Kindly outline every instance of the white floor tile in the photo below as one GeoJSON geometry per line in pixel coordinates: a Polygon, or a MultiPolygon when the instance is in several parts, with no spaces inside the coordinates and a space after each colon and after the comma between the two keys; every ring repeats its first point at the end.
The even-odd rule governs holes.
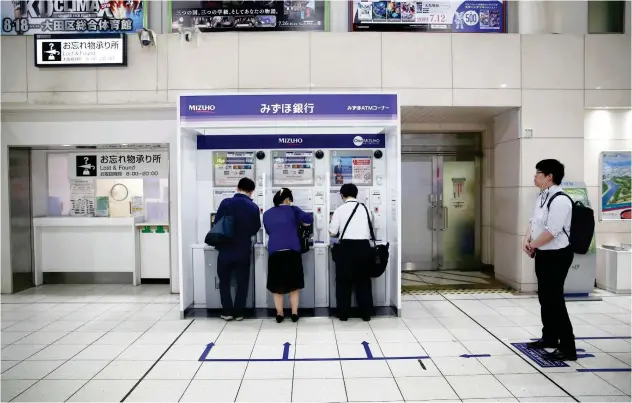
{"type": "Polygon", "coordinates": [[[237,397],[236,402],[291,402],[292,386],[292,379],[272,380],[251,380],[245,379],[241,384],[237,397]]]}
{"type": "Polygon", "coordinates": [[[454,375],[452,376],[465,375],[488,375],[489,371],[475,358],[447,357],[437,357],[432,359],[432,360],[444,376],[454,375]]]}
{"type": "Polygon", "coordinates": [[[315,330],[312,332],[302,332],[299,330],[296,337],[296,344],[335,344],[337,339],[336,338],[336,334],[333,330],[329,331],[321,331],[315,330]]]}
{"type": "Polygon", "coordinates": [[[343,375],[345,379],[356,378],[392,378],[393,376],[386,361],[382,360],[368,361],[363,360],[361,361],[341,361],[343,375]]]}
{"type": "Polygon", "coordinates": [[[144,375],[154,363],[156,361],[133,361],[115,360],[110,363],[94,377],[95,379],[112,380],[136,380],[141,379],[144,375]]]}
{"type": "Polygon", "coordinates": [[[440,372],[431,359],[422,359],[423,366],[421,365],[420,360],[388,360],[387,362],[392,373],[395,378],[406,377],[427,377],[442,376],[440,372]]]}
{"type": "MultiPolygon", "coordinates": [[[[256,343],[251,354],[251,359],[279,359],[283,357],[284,350],[284,346],[281,342],[274,345],[267,345],[256,343]]],[[[290,345],[288,349],[288,358],[294,358],[295,350],[295,345],[290,345]]]]}
{"type": "Polygon", "coordinates": [[[256,340],[258,331],[246,332],[242,333],[234,332],[227,332],[225,329],[219,336],[217,340],[217,345],[232,345],[236,344],[240,345],[249,344],[254,344],[256,340]]]}
{"type": "Polygon", "coordinates": [[[522,374],[535,373],[538,371],[526,362],[520,357],[513,355],[507,355],[503,356],[495,356],[478,358],[479,362],[485,366],[493,375],[501,374],[522,374]]]}
{"type": "Polygon", "coordinates": [[[396,381],[399,388],[404,398],[407,402],[416,400],[423,401],[432,400],[457,399],[458,398],[454,391],[444,377],[425,377],[421,378],[413,377],[407,377],[405,378],[397,378],[396,381]]]}
{"type": "Polygon", "coordinates": [[[502,340],[528,340],[538,336],[520,327],[488,327],[488,330],[498,338],[502,340]]]}
{"type": "Polygon", "coordinates": [[[112,330],[118,326],[122,322],[118,321],[98,321],[94,320],[88,322],[84,325],[75,330],[80,331],[92,332],[99,331],[108,332],[112,330]]]}
{"type": "Polygon", "coordinates": [[[473,403],[494,402],[503,402],[501,403],[510,402],[518,402],[519,400],[515,398],[508,398],[504,397],[506,398],[498,398],[478,399],[463,399],[462,402],[473,403]]]}
{"type": "Polygon", "coordinates": [[[620,395],[624,393],[593,373],[556,373],[549,376],[571,395],[594,396],[620,395]]]}
{"type": "Polygon", "coordinates": [[[630,366],[632,365],[632,355],[629,353],[610,353],[610,355],[619,360],[630,366]]]}
{"type": "MultiPolygon", "coordinates": [[[[158,360],[160,357],[166,350],[170,346],[166,345],[143,345],[135,343],[129,346],[121,346],[125,349],[115,359],[127,361],[139,360],[143,361],[146,360],[158,360]]],[[[201,355],[203,348],[199,348],[201,355]]],[[[164,360],[168,359],[165,354],[164,360]]],[[[195,359],[199,358],[199,354],[195,359]]]]}
{"type": "Polygon", "coordinates": [[[32,332],[37,331],[47,326],[54,321],[50,320],[44,321],[33,321],[29,319],[18,322],[17,324],[5,329],[11,331],[28,331],[32,332]]]}
{"type": "MultiPolygon", "coordinates": [[[[207,356],[206,359],[246,359],[250,358],[253,349],[253,345],[215,345],[207,356]]],[[[206,345],[199,345],[198,348],[198,360],[204,351],[206,345]]],[[[177,347],[181,347],[185,345],[179,346],[174,345],[170,350],[170,351],[177,347]]]]}
{"type": "Polygon", "coordinates": [[[52,360],[67,360],[72,358],[81,352],[86,347],[82,345],[51,345],[40,351],[34,355],[28,358],[28,360],[35,360],[39,361],[52,360]]]}
{"type": "Polygon", "coordinates": [[[371,343],[375,343],[377,342],[372,329],[367,327],[366,329],[354,330],[336,330],[335,333],[336,342],[340,344],[346,344],[361,343],[364,341],[371,343]]]}
{"type": "Polygon", "coordinates": [[[342,379],[295,379],[293,383],[292,394],[292,402],[303,402],[307,403],[316,402],[346,402],[347,400],[346,392],[344,382],[342,379]]]}
{"type": "MultiPolygon", "coordinates": [[[[629,356],[631,349],[631,344],[624,340],[616,339],[608,339],[606,340],[587,340],[587,343],[591,344],[600,350],[604,352],[611,353],[627,353],[629,356]]],[[[32,344],[37,344],[36,342],[32,344]]]]}
{"type": "Polygon", "coordinates": [[[558,387],[541,374],[513,374],[511,375],[496,375],[496,377],[516,398],[535,397],[545,397],[566,396],[566,393],[564,392],[558,387]]]}
{"type": "Polygon", "coordinates": [[[126,400],[128,402],[176,402],[182,397],[190,381],[186,380],[143,380],[134,390],[126,400]]]}
{"type": "Polygon", "coordinates": [[[133,388],[135,381],[131,380],[91,380],[75,393],[68,401],[71,402],[118,402],[122,400],[129,391],[133,388]]]}
{"type": "Polygon", "coordinates": [[[84,380],[41,380],[14,399],[15,402],[58,402],[67,400],[69,398],[87,382],[84,380]]]}
{"type": "MultiPolygon", "coordinates": [[[[338,343],[338,350],[341,358],[365,358],[368,356],[366,351],[364,345],[359,343],[350,343],[344,344],[338,343]]],[[[378,343],[369,343],[368,347],[373,357],[383,357],[383,353],[382,353],[378,343]]]]}
{"type": "Polygon", "coordinates": [[[286,362],[254,362],[250,361],[248,365],[243,379],[260,380],[283,379],[293,379],[294,362],[290,361],[286,362]]]}
{"type": "Polygon", "coordinates": [[[457,341],[476,341],[483,340],[481,341],[492,340],[496,339],[484,329],[482,328],[466,329],[468,328],[454,328],[450,329],[450,333],[455,337],[457,341]]]}
{"type": "Polygon", "coordinates": [[[22,361],[13,360],[15,361],[2,360],[0,364],[0,373],[3,373],[13,367],[20,363],[22,361]]]}
{"type": "Polygon", "coordinates": [[[619,360],[613,356],[606,353],[593,353],[594,357],[588,357],[580,359],[576,362],[584,368],[629,368],[630,366],[623,362],[619,360]]]}
{"type": "Polygon", "coordinates": [[[574,396],[581,402],[597,402],[601,403],[606,402],[631,402],[630,396],[625,396],[574,396]]]}
{"type": "Polygon", "coordinates": [[[191,326],[190,325],[186,332],[214,332],[219,333],[225,328],[226,322],[222,320],[218,319],[196,319],[191,326]]]}
{"type": "Polygon", "coordinates": [[[189,324],[191,320],[172,320],[168,321],[159,321],[148,330],[148,332],[162,332],[160,333],[169,332],[182,332],[189,324]]]}
{"type": "Polygon", "coordinates": [[[575,402],[575,400],[569,396],[559,396],[555,397],[528,397],[518,398],[519,402],[540,402],[544,403],[555,402],[575,402]]]}
{"type": "Polygon", "coordinates": [[[628,395],[632,394],[632,379],[629,372],[603,372],[601,373],[595,373],[595,374],[609,383],[624,393],[628,395]]]}
{"type": "Polygon", "coordinates": [[[295,358],[339,358],[338,345],[334,344],[313,344],[311,345],[297,345],[296,347],[295,358]]]}
{"type": "Polygon", "coordinates": [[[509,390],[505,387],[492,375],[475,375],[471,376],[447,376],[446,378],[461,399],[488,398],[505,398],[513,397],[509,390]]]}
{"type": "Polygon", "coordinates": [[[1,397],[3,402],[7,402],[10,401],[23,392],[36,382],[38,381],[33,380],[6,380],[2,379],[0,387],[1,397]]]}
{"type": "MultiPolygon", "coordinates": [[[[154,325],[157,321],[147,321],[129,320],[121,322],[116,325],[113,330],[120,332],[145,332],[154,325]]],[[[112,330],[111,328],[107,330],[112,330]]]]}
{"type": "Polygon", "coordinates": [[[417,342],[417,341],[411,332],[407,329],[399,330],[374,330],[375,337],[379,343],[413,343],[417,342]]]}
{"type": "Polygon", "coordinates": [[[456,341],[455,336],[451,332],[446,329],[442,329],[432,328],[431,329],[425,328],[416,329],[418,328],[412,328],[411,331],[417,340],[419,342],[440,341],[438,342],[456,341]]]}
{"type": "Polygon", "coordinates": [[[504,344],[496,340],[487,340],[485,341],[463,341],[462,343],[468,351],[472,354],[488,354],[496,356],[505,355],[514,355],[512,349],[508,347],[504,344]]]}
{"type": "Polygon", "coordinates": [[[113,360],[118,356],[126,349],[127,345],[91,345],[86,348],[74,357],[75,360],[113,360]]]}
{"type": "Polygon", "coordinates": [[[397,401],[404,400],[397,384],[393,378],[356,378],[354,379],[345,379],[345,385],[347,393],[348,402],[374,402],[397,401]]]}
{"type": "Polygon", "coordinates": [[[193,380],[182,397],[181,402],[234,402],[241,384],[241,380],[193,380]]]}
{"type": "MultiPolygon", "coordinates": [[[[1,334],[1,342],[3,347],[14,343],[32,334],[32,332],[7,332],[3,331],[1,334]]],[[[45,343],[29,343],[32,344],[47,344],[45,343]]]]}
{"type": "Polygon", "coordinates": [[[408,343],[384,343],[380,342],[379,345],[380,349],[385,357],[414,357],[425,356],[427,355],[425,351],[418,342],[408,343]]]}
{"type": "Polygon", "coordinates": [[[58,361],[24,361],[2,374],[2,379],[11,380],[38,380],[43,378],[50,373],[63,364],[64,360],[58,361]]]}
{"type": "Polygon", "coordinates": [[[205,380],[241,380],[245,373],[248,362],[203,362],[194,379],[205,380]]]}
{"type": "Polygon", "coordinates": [[[142,334],[141,332],[122,332],[110,331],[94,342],[95,345],[129,345],[135,342],[142,334]]]}
{"type": "Polygon", "coordinates": [[[51,380],[90,380],[100,371],[108,365],[109,361],[79,361],[71,360],[66,362],[47,376],[46,379],[51,380]]]}
{"type": "Polygon", "coordinates": [[[312,361],[306,362],[296,361],[294,368],[294,379],[339,379],[343,378],[341,363],[338,361],[312,361]]]}
{"type": "MultiPolygon", "coordinates": [[[[179,337],[175,344],[176,345],[190,345],[205,346],[210,343],[216,341],[220,333],[219,331],[215,332],[197,332],[187,331],[179,337]]],[[[154,332],[150,333],[146,333],[138,340],[144,344],[170,344],[177,337],[178,333],[159,333],[154,332]],[[145,343],[143,340],[148,337],[157,337],[165,335],[176,335],[170,340],[163,343],[145,343]]]]}
{"type": "Polygon", "coordinates": [[[106,332],[79,332],[75,331],[70,333],[64,337],[56,341],[53,345],[82,345],[87,346],[93,343],[106,334],[106,332]]]}
{"type": "Polygon", "coordinates": [[[161,360],[152,369],[145,379],[164,380],[172,379],[175,380],[192,380],[201,365],[201,362],[191,361],[192,362],[184,361],[167,361],[161,360]]]}
{"type": "Polygon", "coordinates": [[[421,342],[422,347],[430,357],[452,357],[459,356],[463,354],[469,354],[468,350],[459,342],[421,342]]]}
{"type": "Polygon", "coordinates": [[[6,347],[5,347],[0,351],[0,355],[2,360],[7,360],[11,361],[13,360],[22,361],[35,354],[39,351],[47,347],[46,345],[11,345],[6,347]]]}

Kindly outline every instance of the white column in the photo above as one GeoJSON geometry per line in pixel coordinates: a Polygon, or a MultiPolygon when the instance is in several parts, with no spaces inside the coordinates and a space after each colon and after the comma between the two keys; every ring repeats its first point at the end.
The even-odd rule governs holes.
{"type": "MultiPolygon", "coordinates": [[[[518,8],[518,26],[520,34],[526,34],[547,33],[547,1],[531,1],[523,0],[517,2],[518,8]]],[[[515,6],[513,3],[511,6],[515,6]]]]}
{"type": "Polygon", "coordinates": [[[349,3],[346,1],[329,1],[330,32],[348,32],[350,20],[349,19],[349,3]]]}
{"type": "Polygon", "coordinates": [[[547,12],[549,19],[548,25],[549,33],[570,34],[586,34],[588,22],[588,1],[545,1],[548,8],[547,12]]]}

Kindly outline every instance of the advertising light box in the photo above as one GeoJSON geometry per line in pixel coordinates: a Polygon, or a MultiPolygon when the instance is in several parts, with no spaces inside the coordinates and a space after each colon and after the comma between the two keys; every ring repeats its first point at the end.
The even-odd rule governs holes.
{"type": "Polygon", "coordinates": [[[34,35],[34,58],[36,67],[63,67],[76,66],[80,67],[97,66],[127,66],[126,34],[76,35],[34,35]]]}

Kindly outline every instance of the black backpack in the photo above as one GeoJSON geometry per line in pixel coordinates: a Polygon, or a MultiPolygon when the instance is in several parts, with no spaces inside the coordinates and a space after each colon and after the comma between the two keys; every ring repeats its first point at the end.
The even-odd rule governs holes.
{"type": "Polygon", "coordinates": [[[550,211],[550,206],[553,200],[559,195],[565,196],[572,202],[572,212],[570,234],[566,232],[566,229],[563,230],[569,240],[570,246],[574,253],[579,254],[586,254],[590,248],[594,234],[595,224],[594,213],[592,209],[586,206],[581,201],[575,201],[567,194],[563,192],[556,192],[548,201],[547,207],[550,211]]]}

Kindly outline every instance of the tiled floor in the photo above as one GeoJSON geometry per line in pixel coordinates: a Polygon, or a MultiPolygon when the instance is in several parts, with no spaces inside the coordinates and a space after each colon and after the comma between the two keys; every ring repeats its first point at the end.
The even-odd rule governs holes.
{"type": "Polygon", "coordinates": [[[227,323],[213,319],[179,320],[178,297],[169,294],[166,286],[44,286],[15,295],[2,296],[2,401],[115,401],[260,402],[528,401],[631,401],[631,372],[580,372],[584,369],[630,369],[631,297],[601,293],[603,301],[567,303],[578,339],[577,345],[587,356],[563,368],[541,368],[511,345],[540,335],[539,307],[536,297],[486,293],[405,295],[402,318],[377,318],[368,323],[352,319],[346,323],[324,318],[302,318],[298,325],[288,322],[278,325],[272,320],[251,320],[227,323]],[[206,350],[206,361],[198,361],[206,350]]]}

